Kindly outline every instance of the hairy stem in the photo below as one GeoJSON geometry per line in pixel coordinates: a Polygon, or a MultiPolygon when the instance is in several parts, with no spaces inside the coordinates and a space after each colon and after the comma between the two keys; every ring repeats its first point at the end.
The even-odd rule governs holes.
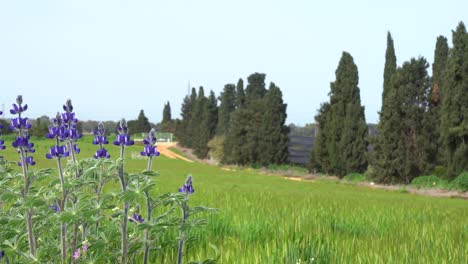
{"type": "MultiPolygon", "coordinates": [[[[121,263],[126,263],[127,251],[128,251],[127,246],[127,230],[128,214],[128,210],[129,204],[125,201],[124,200],[123,207],[123,212],[121,229],[121,263]]],[[[122,164],[120,165],[119,172],[119,177],[123,193],[124,192],[126,191],[126,185],[124,175],[124,166],[123,161],[122,159],[122,164]]],[[[124,157],[125,152],[125,148],[123,144],[122,143],[120,155],[121,159],[125,158],[124,157]]]]}
{"type": "MultiPolygon", "coordinates": [[[[26,224],[28,235],[29,251],[31,255],[35,256],[36,245],[34,244],[36,243],[35,238],[33,231],[32,214],[32,210],[28,209],[27,208],[25,217],[26,219],[26,224]]],[[[26,160],[26,156],[23,148],[21,146],[19,150],[20,154],[24,183],[23,198],[26,199],[29,190],[29,186],[28,169],[26,160]]]]}
{"type": "MultiPolygon", "coordinates": [[[[185,225],[187,218],[188,220],[188,213],[185,208],[185,206],[183,206],[182,209],[182,220],[181,224],[179,228],[179,240],[180,238],[178,245],[178,259],[177,263],[180,264],[182,263],[182,261],[184,253],[184,249],[185,235],[183,229],[184,223],[185,225]]],[[[187,193],[185,201],[187,203],[184,205],[187,205],[188,195],[187,193]]]]}
{"type": "MultiPolygon", "coordinates": [[[[149,229],[146,229],[145,232],[145,243],[144,260],[144,264],[147,264],[149,259],[150,238],[150,234],[149,229]]],[[[150,197],[150,195],[148,191],[145,191],[146,200],[147,214],[147,218],[148,222],[151,220],[152,208],[150,197]]],[[[147,167],[147,169],[149,172],[152,168],[152,157],[149,157],[147,167]]]]}
{"type": "MultiPolygon", "coordinates": [[[[57,163],[60,180],[61,184],[62,192],[62,197],[60,203],[60,212],[64,212],[64,210],[66,202],[66,194],[64,178],[62,166],[60,157],[57,158],[57,163]]],[[[61,223],[61,250],[62,264],[66,263],[67,254],[66,235],[67,231],[65,223],[61,223]]]]}

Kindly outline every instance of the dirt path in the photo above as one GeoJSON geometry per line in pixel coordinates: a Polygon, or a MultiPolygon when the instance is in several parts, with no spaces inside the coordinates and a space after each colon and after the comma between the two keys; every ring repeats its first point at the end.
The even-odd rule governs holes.
{"type": "MultiPolygon", "coordinates": [[[[394,191],[398,191],[403,190],[408,193],[420,195],[436,197],[457,198],[468,199],[468,192],[463,192],[450,190],[436,189],[419,189],[414,187],[402,185],[388,185],[376,184],[372,182],[359,182],[361,183],[356,183],[357,185],[367,187],[374,189],[381,189],[394,191]]],[[[312,182],[316,179],[320,179],[331,180],[335,181],[340,180],[336,177],[321,177],[307,176],[306,178],[302,177],[283,177],[288,180],[299,181],[307,181],[312,182]]]]}
{"type": "Polygon", "coordinates": [[[169,148],[176,146],[176,143],[170,142],[159,142],[155,145],[157,146],[157,150],[163,155],[171,159],[179,159],[188,162],[193,163],[194,161],[189,159],[170,150],[169,148]]]}

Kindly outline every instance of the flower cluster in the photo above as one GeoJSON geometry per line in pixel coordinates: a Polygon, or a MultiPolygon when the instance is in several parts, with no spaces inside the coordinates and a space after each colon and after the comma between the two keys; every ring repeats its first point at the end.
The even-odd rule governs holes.
{"type": "Polygon", "coordinates": [[[192,176],[189,175],[186,180],[185,184],[180,188],[177,190],[181,193],[189,194],[193,194],[195,190],[193,189],[192,182],[192,176]]]}
{"type": "Polygon", "coordinates": [[[131,222],[142,223],[144,222],[144,218],[140,215],[136,213],[135,213],[131,216],[133,217],[128,220],[131,222]]]}
{"type": "MultiPolygon", "coordinates": [[[[1,140],[0,138],[0,150],[4,150],[5,148],[4,144],[4,140],[1,140]]],[[[1,131],[3,128],[3,127],[0,123],[0,137],[1,135],[1,131]]],[[[4,112],[0,111],[0,115],[4,114],[2,113],[4,112]]]]}
{"type": "Polygon", "coordinates": [[[160,154],[157,150],[156,144],[157,140],[155,132],[154,128],[153,130],[152,128],[148,135],[143,141],[145,145],[144,148],[144,149],[141,153],[142,156],[150,157],[150,158],[154,156],[159,156],[160,154]]]}
{"type": "Polygon", "coordinates": [[[94,133],[94,139],[92,143],[92,144],[97,145],[99,145],[99,149],[95,152],[94,158],[98,159],[99,158],[110,158],[110,155],[109,155],[107,150],[103,147],[103,145],[107,145],[109,143],[105,134],[105,129],[103,123],[101,123],[103,122],[99,123],[98,128],[94,133]]]}
{"type": "Polygon", "coordinates": [[[46,158],[51,159],[56,158],[67,157],[69,156],[69,152],[67,150],[65,146],[54,146],[49,149],[49,153],[46,154],[46,158]]]}
{"type": "Polygon", "coordinates": [[[122,119],[119,124],[117,128],[118,132],[116,140],[113,143],[114,145],[119,146],[130,146],[134,144],[134,141],[130,139],[128,126],[127,125],[125,120],[123,119],[122,119]]]}
{"type": "Polygon", "coordinates": [[[62,142],[66,140],[67,136],[67,132],[64,125],[62,125],[62,121],[60,113],[57,113],[57,114],[56,118],[53,118],[52,121],[52,126],[50,126],[48,131],[49,131],[46,135],[47,138],[52,139],[57,139],[62,142]]]}
{"type": "Polygon", "coordinates": [[[82,135],[78,133],[77,122],[79,121],[75,118],[75,114],[73,111],[73,107],[72,103],[70,99],[68,99],[65,105],[63,105],[64,112],[61,114],[62,124],[65,130],[64,137],[63,141],[65,141],[70,144],[71,150],[69,151],[75,151],[73,152],[78,153],[81,151],[75,143],[78,139],[82,137],[82,135]]]}
{"type": "Polygon", "coordinates": [[[80,248],[79,248],[74,252],[73,259],[75,259],[76,260],[80,258],[82,254],[86,254],[84,253],[88,250],[88,246],[85,244],[80,248]]]}
{"type": "Polygon", "coordinates": [[[12,118],[10,127],[8,128],[12,131],[16,131],[17,135],[16,139],[12,142],[12,146],[18,149],[18,153],[20,153],[20,161],[18,162],[18,166],[23,166],[23,164],[35,165],[35,163],[32,156],[28,156],[28,153],[34,153],[35,151],[33,143],[29,141],[30,137],[28,131],[31,127],[28,118],[23,118],[22,113],[26,111],[28,107],[26,103],[23,107],[23,100],[21,95],[19,95],[16,100],[16,105],[14,102],[12,110],[10,108],[10,113],[19,116],[16,118],[12,118]]]}

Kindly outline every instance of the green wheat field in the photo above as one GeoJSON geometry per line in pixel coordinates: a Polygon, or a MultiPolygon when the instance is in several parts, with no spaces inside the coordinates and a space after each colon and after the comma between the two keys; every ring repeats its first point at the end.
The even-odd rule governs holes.
{"type": "MultiPolygon", "coordinates": [[[[171,159],[161,156],[154,161],[153,168],[160,173],[158,187],[154,193],[176,192],[188,174],[193,174],[195,193],[191,198],[191,205],[203,205],[220,209],[217,213],[208,215],[209,225],[193,233],[198,239],[188,246],[187,260],[195,260],[218,257],[220,263],[395,263],[468,263],[468,201],[459,199],[424,197],[401,192],[371,189],[350,184],[321,180],[306,182],[290,181],[278,176],[265,175],[251,169],[224,170],[220,167],[171,159]]],[[[36,145],[35,159],[38,167],[55,167],[55,161],[43,157],[53,142],[45,139],[31,138],[36,145]]],[[[146,165],[146,160],[137,157],[142,146],[135,145],[128,149],[126,167],[131,172],[141,171],[146,165]]],[[[79,157],[92,157],[96,148],[91,142],[92,137],[85,137],[79,143],[81,150],[79,157]]],[[[8,160],[16,161],[17,157],[14,149],[10,147],[0,153],[8,160]]],[[[117,157],[118,147],[108,146],[113,159],[117,157]]],[[[6,137],[5,145],[10,146],[11,138],[6,137]]],[[[109,184],[108,190],[115,187],[109,184]]]]}

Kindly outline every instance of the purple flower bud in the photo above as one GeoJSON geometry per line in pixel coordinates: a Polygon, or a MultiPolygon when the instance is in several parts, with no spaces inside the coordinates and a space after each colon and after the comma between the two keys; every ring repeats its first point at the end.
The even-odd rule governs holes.
{"type": "Polygon", "coordinates": [[[122,146],[122,145],[126,146],[130,146],[134,144],[134,141],[130,139],[130,137],[128,134],[129,131],[125,121],[126,120],[122,119],[117,127],[118,133],[116,140],[112,143],[117,146],[122,146]]]}
{"type": "Polygon", "coordinates": [[[5,254],[5,251],[1,250],[0,253],[0,260],[4,258],[5,254]]]}
{"type": "Polygon", "coordinates": [[[17,117],[19,118],[15,118],[11,119],[11,125],[9,126],[9,130],[13,131],[17,131],[21,129],[23,130],[27,130],[31,128],[31,125],[28,119],[29,118],[25,118],[17,117]]]}
{"type": "Polygon", "coordinates": [[[192,177],[193,176],[189,175],[186,180],[185,184],[180,188],[177,190],[181,193],[189,194],[193,194],[195,190],[193,189],[192,182],[192,177]]]}
{"type": "Polygon", "coordinates": [[[59,212],[60,208],[57,204],[53,204],[55,205],[51,205],[48,207],[54,211],[54,213],[55,213],[59,212]]]}
{"type": "Polygon", "coordinates": [[[69,156],[69,152],[67,151],[65,146],[54,146],[49,149],[49,153],[47,155],[46,153],[46,158],[51,159],[56,158],[67,157],[69,156]]]}
{"type": "Polygon", "coordinates": [[[94,156],[94,158],[98,159],[99,158],[110,158],[110,156],[105,148],[101,148],[97,150],[94,156]]]}
{"type": "MultiPolygon", "coordinates": [[[[32,156],[28,156],[24,159],[26,159],[26,163],[32,165],[32,166],[36,164],[36,162],[34,161],[32,156]]],[[[22,166],[22,164],[23,164],[21,160],[18,162],[18,166],[22,166]]]]}
{"type": "Polygon", "coordinates": [[[130,219],[130,223],[131,222],[143,223],[144,222],[144,218],[142,218],[142,216],[136,213],[135,214],[134,213],[130,219]]]}

